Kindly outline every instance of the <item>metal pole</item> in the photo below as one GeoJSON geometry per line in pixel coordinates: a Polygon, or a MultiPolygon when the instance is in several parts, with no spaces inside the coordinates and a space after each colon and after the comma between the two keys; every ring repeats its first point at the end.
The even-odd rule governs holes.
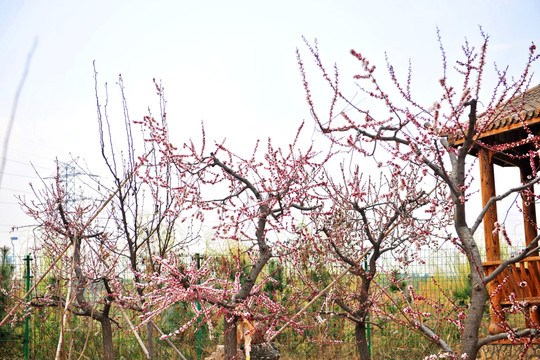
{"type": "MultiPolygon", "coordinates": [[[[202,336],[201,319],[199,315],[197,322],[198,322],[198,327],[197,338],[198,342],[197,351],[197,359],[200,360],[201,358],[202,353],[201,338],[202,336]]],[[[200,269],[200,254],[196,252],[195,257],[196,257],[197,269],[200,269]]],[[[198,310],[200,311],[201,309],[201,305],[199,301],[198,300],[196,305],[198,310]]]]}
{"type": "MultiPolygon", "coordinates": [[[[30,261],[33,260],[30,256],[29,253],[25,258],[26,265],[25,274],[24,279],[25,277],[27,295],[26,296],[25,301],[28,302],[29,298],[30,280],[32,277],[30,274],[30,261]]],[[[28,360],[29,352],[29,319],[28,315],[25,319],[25,325],[24,348],[24,360],[28,360]]]]}
{"type": "MultiPolygon", "coordinates": [[[[368,310],[367,314],[366,319],[367,328],[366,326],[366,333],[368,349],[368,352],[371,358],[372,351],[371,353],[371,334],[370,317],[370,313],[368,310]]],[[[364,267],[367,272],[368,267],[367,262],[367,258],[365,258],[364,261],[364,267]]]]}

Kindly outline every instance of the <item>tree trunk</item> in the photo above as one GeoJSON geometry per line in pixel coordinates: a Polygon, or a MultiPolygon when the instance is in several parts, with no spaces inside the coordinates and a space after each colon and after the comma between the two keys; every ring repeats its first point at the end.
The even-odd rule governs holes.
{"type": "Polygon", "coordinates": [[[109,318],[105,316],[99,320],[101,324],[102,328],[103,350],[103,360],[115,360],[115,355],[114,353],[113,340],[111,322],[109,318]]]}
{"type": "MultiPolygon", "coordinates": [[[[461,354],[467,354],[469,359],[476,359],[478,352],[478,334],[480,326],[482,322],[487,296],[485,288],[481,281],[474,279],[472,281],[471,298],[468,315],[465,324],[462,336],[461,350],[461,354]]],[[[474,278],[479,276],[473,276],[474,278]]]]}
{"type": "Polygon", "coordinates": [[[483,280],[483,269],[480,254],[475,242],[468,228],[462,227],[457,227],[457,232],[461,239],[470,264],[471,286],[471,297],[467,317],[464,322],[464,329],[462,334],[461,347],[461,355],[467,354],[469,359],[476,359],[479,350],[478,343],[479,329],[482,323],[487,297],[487,292],[483,280]]]}
{"type": "Polygon", "coordinates": [[[368,340],[366,334],[366,326],[365,321],[363,321],[355,324],[355,337],[356,345],[360,360],[371,360],[368,344],[368,340]]]}
{"type": "Polygon", "coordinates": [[[152,360],[154,359],[154,353],[153,330],[153,326],[152,322],[150,322],[146,324],[147,330],[147,348],[149,356],[149,359],[152,360]]]}
{"type": "MultiPolygon", "coordinates": [[[[476,359],[479,349],[478,343],[479,331],[482,321],[488,295],[484,281],[484,272],[480,252],[474,238],[474,234],[467,224],[465,202],[461,199],[465,194],[461,193],[457,194],[453,192],[452,199],[454,206],[454,226],[470,266],[471,286],[471,298],[466,319],[464,321],[464,326],[461,339],[461,356],[465,356],[470,360],[476,359]]],[[[457,163],[452,166],[452,183],[457,188],[465,183],[465,153],[462,148],[457,159],[457,163]]],[[[469,116],[469,131],[471,131],[476,121],[476,101],[471,102],[471,110],[469,116]]]]}
{"type": "Polygon", "coordinates": [[[359,301],[359,307],[353,316],[361,321],[355,323],[355,335],[356,345],[360,360],[371,360],[371,358],[368,344],[366,324],[370,309],[370,305],[369,292],[372,279],[375,277],[376,262],[380,255],[379,248],[377,245],[373,250],[373,254],[369,262],[369,270],[361,277],[362,283],[360,288],[359,301]]]}
{"type": "Polygon", "coordinates": [[[236,317],[232,316],[230,323],[227,319],[227,314],[224,317],[224,345],[225,359],[230,360],[234,358],[237,354],[237,328],[236,330],[237,321],[236,317]]]}

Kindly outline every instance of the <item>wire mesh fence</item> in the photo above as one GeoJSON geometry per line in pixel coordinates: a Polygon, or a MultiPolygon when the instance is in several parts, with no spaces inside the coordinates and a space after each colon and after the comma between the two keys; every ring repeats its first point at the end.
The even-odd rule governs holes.
{"type": "MultiPolygon", "coordinates": [[[[450,311],[459,311],[459,307],[467,305],[470,289],[467,260],[455,249],[431,250],[420,253],[420,261],[412,262],[404,267],[397,264],[391,257],[385,258],[373,288],[380,300],[380,307],[374,306],[367,320],[368,341],[373,359],[399,359],[420,358],[438,351],[437,347],[420,333],[411,330],[403,310],[409,306],[429,306],[428,302],[421,304],[411,301],[411,293],[442,303],[452,303],[445,312],[426,320],[451,346],[459,341],[459,329],[445,319],[451,316],[450,311]]],[[[355,324],[330,311],[322,316],[320,310],[325,306],[322,300],[307,311],[304,317],[309,325],[300,333],[288,329],[276,339],[280,347],[283,359],[356,359],[355,324]]],[[[63,309],[47,307],[23,308],[17,313],[18,321],[0,328],[0,359],[50,359],[55,357],[63,309]]],[[[65,336],[65,358],[78,359],[95,359],[102,357],[101,324],[89,317],[71,315],[68,319],[65,336]]],[[[179,302],[166,310],[155,321],[158,328],[142,326],[136,330],[145,345],[150,335],[153,339],[154,359],[180,358],[170,344],[160,339],[159,329],[166,334],[174,331],[195,316],[190,304],[179,302]]],[[[215,350],[216,345],[223,342],[222,320],[216,319],[212,328],[207,325],[195,326],[169,339],[187,359],[203,359],[215,350]]],[[[22,298],[30,283],[40,277],[49,261],[45,259],[33,259],[29,256],[24,258],[9,258],[7,264],[11,270],[11,286],[16,289],[10,298],[3,297],[0,310],[3,317],[17,298],[22,298]]],[[[118,359],[142,359],[146,358],[128,323],[118,307],[112,306],[110,317],[113,321],[113,333],[114,347],[118,359]]],[[[287,288],[294,284],[294,291],[300,290],[302,281],[296,274],[296,270],[286,264],[274,263],[269,265],[267,271],[274,274],[280,269],[281,286],[271,289],[280,300],[286,302],[287,288]]],[[[51,274],[31,293],[30,298],[46,292],[58,280],[51,274]]],[[[141,321],[139,312],[127,310],[127,316],[136,327],[141,321]]],[[[100,289],[89,289],[85,296],[100,296],[100,289]]],[[[220,262],[227,261],[216,257],[216,272],[225,268],[220,262]]],[[[293,313],[305,304],[299,303],[289,310],[293,313]]]]}

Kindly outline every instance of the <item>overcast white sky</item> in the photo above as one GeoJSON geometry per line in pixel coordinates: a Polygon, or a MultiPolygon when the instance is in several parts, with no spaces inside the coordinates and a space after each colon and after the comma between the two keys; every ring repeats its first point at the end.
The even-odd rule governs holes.
{"type": "Polygon", "coordinates": [[[215,139],[226,137],[230,146],[240,152],[249,150],[258,138],[290,138],[301,121],[310,119],[295,57],[295,49],[302,46],[302,35],[311,40],[317,38],[323,56],[331,63],[335,61],[342,69],[342,81],[350,78],[356,64],[348,52],[354,48],[380,64],[386,50],[395,63],[404,68],[411,57],[419,92],[429,104],[429,91],[421,91],[435,85],[441,73],[440,56],[436,39],[436,26],[440,28],[449,57],[456,54],[465,37],[473,41],[479,39],[478,24],[491,36],[489,61],[509,65],[517,71],[524,63],[531,41],[540,42],[540,4],[537,0],[523,1],[361,1],[182,1],[60,1],[18,1],[0,0],[0,135],[4,138],[14,98],[27,56],[36,37],[38,42],[19,103],[7,154],[1,154],[7,161],[0,192],[0,245],[11,245],[10,237],[17,236],[20,244],[27,243],[28,231],[9,232],[12,226],[30,223],[17,204],[15,196],[29,194],[28,182],[38,182],[30,161],[44,177],[54,175],[54,158],[65,162],[76,156],[98,169],[99,153],[92,61],[96,61],[100,82],[109,82],[112,106],[120,106],[114,85],[119,73],[123,75],[132,119],[141,119],[148,107],[156,104],[152,79],[161,79],[165,87],[172,140],[177,143],[199,135],[200,121],[204,120],[208,135],[215,139]]]}

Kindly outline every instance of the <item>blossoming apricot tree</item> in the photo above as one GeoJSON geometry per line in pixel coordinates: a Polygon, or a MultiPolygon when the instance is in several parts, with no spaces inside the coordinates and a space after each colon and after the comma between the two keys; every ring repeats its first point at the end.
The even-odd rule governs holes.
{"type": "MultiPolygon", "coordinates": [[[[380,267],[379,263],[382,256],[390,252],[396,260],[395,268],[405,266],[414,261],[419,261],[417,252],[420,248],[432,245],[436,236],[449,221],[444,212],[439,212],[439,206],[431,201],[434,192],[438,191],[437,186],[428,192],[424,190],[427,185],[422,179],[426,174],[418,173],[416,168],[397,167],[391,163],[380,175],[362,172],[359,165],[354,165],[353,169],[347,171],[342,163],[340,176],[327,174],[328,178],[319,188],[326,199],[326,209],[312,214],[319,231],[307,233],[303,237],[312,241],[310,251],[317,253],[320,261],[339,264],[343,267],[351,266],[349,282],[343,282],[335,287],[326,298],[327,302],[334,302],[344,311],[334,313],[354,323],[356,347],[361,359],[370,359],[367,334],[367,324],[369,313],[374,309],[383,309],[386,300],[381,291],[374,291],[371,286],[380,267]],[[370,251],[366,261],[358,262],[357,260],[365,251],[370,251]],[[358,285],[354,284],[356,278],[360,280],[358,285]]],[[[367,159],[362,163],[370,163],[367,159]]]]}
{"type": "Polygon", "coordinates": [[[173,255],[162,259],[162,273],[149,277],[147,286],[153,289],[146,296],[154,310],[146,315],[147,321],[177,301],[198,302],[202,304],[201,309],[193,308],[197,316],[177,331],[182,332],[199,318],[211,324],[215,316],[223,315],[225,326],[225,356],[232,359],[237,353],[236,323],[243,317],[265,322],[270,331],[288,316],[287,310],[262,291],[265,283],[272,280],[261,272],[271,258],[284,256],[289,238],[298,236],[297,224],[302,220],[302,214],[316,209],[319,201],[312,189],[318,185],[318,175],[326,158],[318,159],[318,155],[310,146],[303,152],[298,145],[301,128],[287,150],[275,148],[269,139],[261,155],[258,142],[250,158],[241,158],[222,144],[216,144],[211,152],[207,150],[204,129],[201,146],[196,146],[193,141],[186,144],[179,150],[169,141],[167,131],[151,117],[145,117],[142,123],[148,130],[148,141],[159,144],[161,157],[160,166],[164,169],[172,166],[178,175],[179,185],[170,189],[159,176],[143,175],[147,180],[167,188],[178,204],[190,213],[190,217],[211,226],[211,236],[214,241],[237,242],[238,246],[233,258],[236,267],[233,271],[233,280],[214,278],[205,264],[198,270],[194,264],[190,267],[180,266],[173,255]],[[246,270],[242,269],[240,257],[245,253],[251,261],[246,270]]]}
{"type": "Polygon", "coordinates": [[[354,78],[359,90],[367,98],[359,104],[342,91],[336,66],[333,73],[328,72],[320,56],[317,46],[307,46],[331,93],[329,112],[320,111],[308,79],[304,62],[299,58],[309,106],[318,127],[333,143],[359,155],[378,158],[381,165],[399,168],[415,167],[419,172],[432,176],[432,183],[444,186],[445,194],[435,193],[428,200],[453,217],[453,231],[448,233],[448,237],[466,256],[470,266],[471,294],[469,307],[454,321],[461,331],[460,349],[453,349],[438,334],[423,323],[423,314],[415,312],[413,326],[441,347],[447,356],[474,359],[482,345],[505,337],[513,339],[531,334],[531,328],[518,333],[502,323],[503,333],[479,339],[479,331],[488,298],[487,285],[508,266],[535,252],[538,248],[538,236],[518,255],[503,262],[489,275],[484,274],[480,252],[474,236],[487,211],[507,196],[529,189],[540,180],[536,172],[538,137],[532,134],[526,140],[535,149],[526,155],[526,162],[532,166],[531,175],[523,184],[497,196],[493,196],[471,222],[466,216],[466,210],[471,203],[472,163],[467,156],[479,148],[511,153],[512,144],[491,147],[480,140],[480,135],[497,120],[512,115],[517,116],[523,126],[527,128],[521,110],[524,103],[523,94],[530,84],[532,67],[539,57],[535,52],[536,46],[532,45],[523,71],[516,77],[510,77],[508,70],[496,68],[494,87],[484,91],[488,37],[481,30],[482,42],[478,49],[465,42],[462,48],[464,56],[454,64],[455,73],[451,74],[446,55],[439,35],[443,60],[443,74],[439,81],[440,91],[426,105],[413,94],[410,66],[405,82],[400,82],[392,64],[387,60],[388,82],[383,80],[374,66],[359,51],[350,51],[362,70],[354,78]],[[457,85],[452,85],[456,78],[460,79],[457,85]],[[485,107],[480,114],[479,106],[485,107]],[[453,145],[452,140],[461,139],[453,145]],[[347,110],[338,111],[342,107],[347,110]]]}

